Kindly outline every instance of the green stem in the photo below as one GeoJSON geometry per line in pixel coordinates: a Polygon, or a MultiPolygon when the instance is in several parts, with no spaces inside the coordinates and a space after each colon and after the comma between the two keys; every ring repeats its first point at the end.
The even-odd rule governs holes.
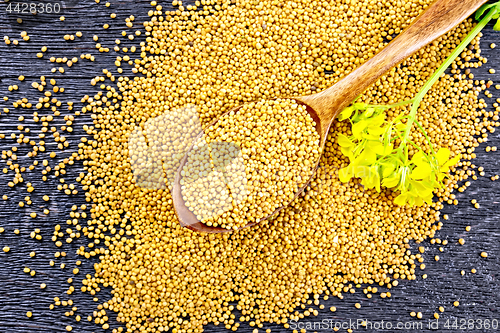
{"type": "Polygon", "coordinates": [[[365,110],[369,108],[376,108],[385,110],[395,108],[401,106],[402,106],[413,103],[414,100],[412,99],[408,100],[406,100],[392,104],[388,105],[370,104],[358,103],[363,105],[363,107],[358,110],[365,110]]]}
{"type": "MultiPolygon", "coordinates": [[[[407,100],[399,102],[394,104],[388,105],[383,105],[381,106],[385,109],[397,108],[396,107],[402,106],[413,103],[414,101],[414,99],[409,99],[411,100],[407,100]]],[[[381,105],[377,106],[380,107],[380,106],[381,105]]]]}
{"type": "Polygon", "coordinates": [[[495,9],[491,9],[487,14],[471,31],[467,36],[449,56],[424,85],[414,98],[407,125],[403,136],[403,140],[400,146],[404,148],[409,137],[420,104],[423,98],[445,71],[461,53],[489,22],[498,11],[495,9]]]}
{"type": "MultiPolygon", "coordinates": [[[[415,120],[415,122],[423,134],[430,146],[431,151],[434,155],[435,153],[435,152],[431,143],[431,141],[427,134],[427,133],[423,127],[418,120],[415,120]]],[[[411,140],[410,141],[411,143],[411,140]]]]}

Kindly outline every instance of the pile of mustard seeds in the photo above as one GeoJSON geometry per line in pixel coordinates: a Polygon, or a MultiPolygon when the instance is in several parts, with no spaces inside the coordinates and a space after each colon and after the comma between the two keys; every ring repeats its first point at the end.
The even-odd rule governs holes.
{"type": "MultiPolygon", "coordinates": [[[[201,2],[200,10],[181,8],[177,11],[163,13],[158,5],[145,26],[147,41],[141,45],[141,58],[135,61],[135,71],[144,75],[133,79],[118,77],[118,90],[123,99],[120,109],[113,109],[90,102],[86,109],[95,111],[95,122],[100,128],[85,147],[81,157],[87,160],[87,174],[81,181],[95,189],[86,196],[93,204],[91,225],[93,242],[104,240],[106,248],[101,251],[95,275],[87,280],[84,290],[92,292],[100,284],[113,287],[113,298],[104,303],[104,307],[115,311],[128,332],[173,330],[200,332],[208,322],[235,330],[242,320],[257,328],[268,322],[283,324],[315,313],[307,304],[321,305],[321,298],[342,297],[360,284],[377,284],[392,287],[401,279],[415,279],[417,266],[423,261],[421,254],[409,252],[410,241],[420,242],[434,235],[441,225],[439,211],[443,201],[454,203],[452,191],[469,175],[458,170],[438,193],[440,200],[432,205],[412,208],[393,205],[395,193],[365,191],[357,184],[341,184],[337,171],[348,163],[335,142],[336,133],[350,131],[346,123],[334,123],[318,171],[307,191],[274,219],[246,229],[223,235],[199,234],[180,227],[173,210],[169,184],[164,188],[143,188],[134,181],[134,168],[124,156],[130,136],[153,119],[194,106],[203,127],[232,108],[252,101],[305,95],[327,88],[371,57],[424,9],[424,3],[413,1],[402,6],[397,3],[360,1],[345,6],[336,2],[280,1],[201,2]],[[101,169],[113,173],[103,184],[96,183],[101,169]],[[232,314],[235,308],[243,313],[241,319],[232,314]],[[104,229],[112,229],[113,236],[103,236],[104,229]],[[120,227],[126,234],[114,233],[120,227]]],[[[462,70],[487,61],[480,56],[479,44],[477,39],[454,65],[451,75],[444,76],[426,97],[419,112],[419,120],[428,131],[436,147],[445,146],[464,159],[460,166],[469,166],[477,141],[472,134],[483,134],[496,124],[481,111],[486,104],[477,98],[480,89],[462,70]]],[[[465,22],[388,73],[363,94],[360,100],[374,104],[388,104],[411,98],[438,66],[473,26],[471,20],[465,22]]],[[[390,118],[406,110],[401,108],[387,112],[390,118]]],[[[413,141],[424,145],[423,138],[415,131],[413,141]]]]}
{"type": "MultiPolygon", "coordinates": [[[[336,1],[304,1],[202,0],[186,7],[176,0],[176,11],[166,11],[153,0],[150,21],[144,22],[145,41],[115,62],[118,73],[123,73],[122,62],[131,64],[135,77],[115,76],[107,69],[91,83],[100,85],[103,91],[83,99],[84,106],[65,118],[66,124],[60,131],[51,124],[54,116],[35,111],[32,118],[47,135],[51,134],[60,149],[69,147],[66,137],[79,113],[91,113],[93,124],[83,125],[87,133],[72,156],[51,167],[47,159],[42,162],[44,181],[49,173],[62,177],[75,160],[83,160],[84,170],[76,180],[82,185],[88,205],[72,208],[66,232],[57,224],[52,239],[59,248],[84,234],[90,241],[77,252],[86,259],[97,257],[94,275],[87,275],[80,290],[95,295],[104,287],[112,287],[112,295],[88,319],[107,329],[109,312],[115,312],[122,326],[112,332],[201,332],[209,322],[235,331],[242,321],[257,329],[269,322],[288,326],[288,322],[317,314],[323,300],[356,292],[363,283],[367,297],[391,297],[390,291],[381,293],[375,285],[394,288],[401,279],[414,280],[425,267],[421,253],[410,252],[410,244],[432,238],[441,227],[440,211],[444,203],[457,204],[453,190],[464,191],[476,177],[472,161],[475,149],[498,125],[498,111],[485,112],[486,102],[478,98],[479,92],[488,89],[492,83],[475,80],[470,70],[487,62],[481,55],[478,37],[425,97],[417,116],[436,148],[447,147],[463,159],[437,194],[437,202],[420,207],[401,207],[392,203],[397,192],[365,190],[357,181],[348,184],[340,183],[337,171],[348,164],[336,141],[337,133],[350,134],[348,122],[334,122],[317,171],[306,191],[273,219],[245,229],[226,234],[200,234],[181,227],[174,213],[170,191],[179,163],[199,130],[208,130],[210,122],[234,107],[252,102],[306,95],[326,89],[376,54],[419,15],[432,1],[353,1],[343,4],[336,1]]],[[[413,97],[429,77],[473,27],[471,19],[424,48],[382,77],[358,99],[372,104],[391,104],[413,97]]],[[[64,89],[45,77],[31,85],[45,94],[34,106],[25,98],[11,102],[15,108],[51,108],[56,117],[62,104],[55,96],[64,89]]],[[[20,166],[16,146],[1,152],[13,176],[10,187],[25,183],[23,173],[38,165],[20,166]]],[[[45,138],[40,137],[27,156],[33,157],[46,152],[45,138]]],[[[77,194],[76,185],[62,180],[57,189],[69,195],[77,194]]],[[[425,148],[425,139],[419,131],[414,131],[412,141],[425,148]]],[[[27,143],[22,124],[11,138],[27,143]]],[[[405,107],[387,111],[389,119],[409,110],[405,107]]],[[[54,306],[73,306],[73,301],[54,298],[54,306]]],[[[56,63],[74,64],[79,59],[53,58],[56,63]]],[[[244,223],[243,219],[220,224],[229,227],[244,223]]],[[[81,54],[81,60],[96,60],[91,54],[81,54]]],[[[19,205],[31,205],[29,195],[19,205]]],[[[97,42],[98,51],[110,51],[97,42]]],[[[39,232],[33,231],[32,238],[41,239],[39,232]]],[[[133,17],[127,19],[127,26],[132,26],[133,17]]],[[[235,149],[228,156],[238,158],[235,149]]]]}

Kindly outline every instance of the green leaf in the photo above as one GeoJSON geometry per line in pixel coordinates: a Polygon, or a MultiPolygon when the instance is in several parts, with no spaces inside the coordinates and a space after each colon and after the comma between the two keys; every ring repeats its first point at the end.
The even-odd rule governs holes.
{"type": "Polygon", "coordinates": [[[338,142],[344,155],[348,157],[351,163],[346,167],[339,170],[339,178],[341,182],[347,182],[354,177],[360,178],[361,184],[368,188],[373,188],[380,192],[382,186],[400,191],[400,195],[395,198],[395,203],[401,205],[420,205],[432,203],[434,189],[442,187],[443,181],[450,166],[454,165],[459,161],[459,157],[449,160],[450,152],[448,148],[442,148],[432,155],[427,154],[415,144],[407,139],[406,131],[408,127],[415,123],[418,128],[423,131],[429,145],[432,145],[423,128],[415,118],[413,113],[408,114],[402,113],[390,122],[386,120],[386,112],[391,106],[379,106],[362,103],[354,103],[349,107],[344,109],[339,116],[339,120],[350,119],[352,135],[351,137],[338,133],[338,142]],[[407,145],[410,144],[419,149],[409,161],[407,145]],[[398,147],[394,147],[395,138],[403,140],[398,147]]]}
{"type": "Polygon", "coordinates": [[[354,167],[354,175],[355,177],[363,179],[363,180],[370,176],[370,172],[369,167],[361,165],[359,165],[354,167]]]}
{"type": "Polygon", "coordinates": [[[433,196],[432,192],[428,195],[421,198],[425,201],[423,202],[428,203],[426,204],[430,205],[432,204],[432,200],[433,196]]]}
{"type": "Polygon", "coordinates": [[[347,157],[351,160],[355,159],[354,158],[353,151],[352,152],[352,147],[341,147],[341,151],[343,155],[347,157]]]}
{"type": "Polygon", "coordinates": [[[411,160],[411,163],[415,164],[417,166],[424,164],[428,164],[428,162],[425,155],[422,151],[418,151],[418,152],[414,154],[411,160]]]}
{"type": "Polygon", "coordinates": [[[380,176],[378,170],[378,166],[371,166],[369,167],[364,167],[362,172],[360,168],[360,174],[356,174],[357,177],[362,178],[362,185],[363,185],[370,189],[375,188],[379,193],[380,191],[380,176]]]}
{"type": "Polygon", "coordinates": [[[371,117],[374,113],[375,112],[375,108],[371,107],[372,108],[367,108],[365,112],[364,113],[364,117],[367,118],[371,117]]]}
{"type": "Polygon", "coordinates": [[[447,172],[448,171],[450,167],[454,166],[460,161],[460,157],[459,156],[455,156],[454,158],[450,160],[443,164],[440,170],[440,171],[445,172],[447,172]]]}
{"type": "Polygon", "coordinates": [[[380,141],[376,141],[372,140],[368,142],[365,149],[370,150],[372,150],[375,154],[379,155],[383,155],[384,151],[384,146],[380,141]]]}
{"type": "Polygon", "coordinates": [[[340,133],[338,135],[338,144],[342,147],[354,147],[355,145],[355,143],[351,141],[348,137],[340,133]]]}
{"type": "Polygon", "coordinates": [[[396,165],[395,164],[391,162],[386,162],[388,163],[384,163],[381,165],[382,169],[382,177],[386,178],[394,174],[396,169],[396,165]]]}
{"type": "Polygon", "coordinates": [[[387,155],[391,154],[394,148],[393,144],[391,143],[384,145],[384,151],[382,155],[387,155]]]}
{"type": "Polygon", "coordinates": [[[498,31],[500,31],[500,20],[497,20],[497,21],[494,26],[493,29],[493,30],[498,31]]]}
{"type": "Polygon", "coordinates": [[[486,10],[496,5],[494,4],[485,4],[478,9],[475,14],[475,19],[478,20],[482,17],[486,10]]]}
{"type": "Polygon", "coordinates": [[[368,106],[368,104],[364,103],[353,103],[352,106],[354,108],[357,110],[365,110],[368,106]]]}
{"type": "Polygon", "coordinates": [[[341,121],[342,121],[351,117],[354,111],[355,110],[353,106],[349,106],[340,112],[338,119],[341,121]]]}
{"type": "Polygon", "coordinates": [[[393,177],[385,178],[382,181],[382,186],[389,188],[392,188],[398,186],[400,178],[396,176],[391,176],[393,177]]]}
{"type": "Polygon", "coordinates": [[[415,202],[413,203],[417,206],[422,206],[424,202],[422,198],[423,197],[417,196],[419,197],[414,197],[415,202]]]}
{"type": "Polygon", "coordinates": [[[446,176],[447,175],[443,172],[439,172],[437,176],[438,181],[441,182],[443,181],[446,176]]]}
{"type": "Polygon", "coordinates": [[[439,166],[440,165],[444,165],[449,159],[450,154],[450,150],[446,148],[440,148],[436,154],[435,155],[436,159],[437,158],[439,166]]]}
{"type": "Polygon", "coordinates": [[[371,120],[369,126],[371,128],[376,128],[381,127],[382,124],[384,124],[386,117],[387,116],[383,113],[381,113],[381,114],[377,116],[372,119],[371,120]]]}
{"type": "Polygon", "coordinates": [[[434,188],[427,182],[423,181],[417,181],[413,180],[410,182],[412,189],[416,192],[413,192],[417,195],[415,196],[424,197],[431,195],[432,198],[432,193],[434,188]]]}
{"type": "Polygon", "coordinates": [[[375,140],[380,140],[381,135],[385,133],[386,129],[383,127],[368,127],[367,130],[367,135],[364,136],[368,139],[375,140]]]}
{"type": "Polygon", "coordinates": [[[368,126],[368,122],[366,120],[362,120],[352,125],[352,132],[353,136],[357,139],[362,139],[362,133],[366,128],[368,126]]]}
{"type": "Polygon", "coordinates": [[[349,182],[349,181],[353,176],[353,168],[350,164],[348,167],[343,168],[339,170],[339,180],[344,183],[349,182]]]}
{"type": "Polygon", "coordinates": [[[408,199],[408,193],[402,193],[394,199],[394,203],[398,204],[396,205],[404,206],[406,203],[408,199]]]}
{"type": "Polygon", "coordinates": [[[432,169],[430,165],[428,164],[423,163],[419,165],[411,171],[410,176],[413,179],[423,179],[429,177],[429,176],[432,172],[432,169]]]}
{"type": "Polygon", "coordinates": [[[400,131],[404,131],[406,128],[406,124],[405,124],[401,122],[398,122],[394,124],[394,125],[396,129],[396,130],[400,131]]]}
{"type": "Polygon", "coordinates": [[[365,165],[363,166],[371,165],[375,163],[377,158],[376,157],[376,153],[369,149],[364,149],[360,155],[358,156],[354,162],[355,165],[365,165]]]}

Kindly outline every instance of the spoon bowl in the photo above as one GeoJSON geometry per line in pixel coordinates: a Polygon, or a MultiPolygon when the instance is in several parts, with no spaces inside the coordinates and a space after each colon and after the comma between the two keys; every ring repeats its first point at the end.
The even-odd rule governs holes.
{"type": "MultiPolygon", "coordinates": [[[[172,192],[173,203],[178,220],[182,226],[194,231],[210,233],[223,233],[235,231],[233,229],[228,229],[220,227],[209,226],[201,222],[191,210],[187,207],[182,194],[182,186],[180,183],[182,177],[181,172],[187,162],[189,152],[199,140],[203,138],[205,132],[201,132],[196,136],[191,145],[187,150],[187,152],[181,160],[174,180],[172,192]]],[[[252,222],[238,229],[250,227],[275,216],[297,198],[305,189],[311,181],[319,165],[320,159],[318,159],[313,167],[313,172],[305,184],[301,186],[295,194],[294,198],[258,221],[252,222]]],[[[299,99],[295,99],[298,103],[306,106],[306,110],[309,114],[316,124],[316,130],[320,135],[320,147],[323,147],[326,140],[326,134],[321,133],[322,126],[321,119],[315,110],[303,102],[299,99]]],[[[242,106],[237,106],[224,113],[221,118],[229,113],[238,111],[242,106]]],[[[217,118],[210,123],[208,127],[216,125],[220,118],[217,118]]]]}
{"type": "MultiPolygon", "coordinates": [[[[306,110],[316,123],[316,129],[320,136],[319,152],[323,151],[331,124],[340,112],[372,84],[393,67],[417,51],[456,26],[483,5],[488,0],[437,0],[396,38],[372,58],[332,86],[325,90],[315,94],[299,97],[290,97],[306,107],[306,110]]],[[[181,172],[187,162],[188,154],[193,148],[196,142],[204,136],[203,131],[196,138],[181,161],[173,185],[172,193],[174,209],[181,225],[194,231],[212,233],[230,232],[235,230],[209,226],[202,223],[186,205],[181,192],[181,172]]],[[[310,183],[319,164],[320,157],[313,166],[314,171],[305,184],[298,189],[293,199],[283,204],[271,213],[258,221],[250,223],[241,228],[249,227],[268,219],[277,214],[299,196],[310,183]]],[[[228,110],[224,115],[238,110],[241,106],[228,110]]],[[[216,119],[209,125],[215,125],[220,119],[216,119]]]]}

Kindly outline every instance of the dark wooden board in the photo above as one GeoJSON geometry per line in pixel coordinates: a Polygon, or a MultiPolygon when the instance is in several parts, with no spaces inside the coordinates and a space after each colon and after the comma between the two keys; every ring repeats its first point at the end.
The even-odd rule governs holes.
{"type": "MultiPolygon", "coordinates": [[[[318,316],[305,319],[302,323],[323,322],[322,326],[309,331],[326,332],[324,319],[346,324],[365,318],[373,323],[385,321],[384,329],[367,329],[366,332],[453,332],[461,329],[445,329],[445,321],[466,320],[500,320],[499,304],[500,276],[500,217],[498,210],[500,203],[500,181],[493,182],[488,178],[500,172],[500,152],[485,153],[485,143],[476,150],[478,157],[474,163],[485,168],[487,177],[481,177],[464,193],[458,193],[459,205],[444,208],[444,212],[451,216],[436,236],[449,241],[442,254],[437,250],[438,246],[425,242],[427,267],[424,272],[418,271],[417,281],[401,281],[398,287],[391,289],[392,297],[388,299],[375,298],[367,299],[360,291],[341,300],[332,297],[318,316]],[[415,327],[402,330],[388,329],[387,322],[396,327],[397,323],[418,322],[408,315],[412,311],[423,312],[422,329],[415,327]],[[441,315],[439,330],[434,330],[427,326],[440,305],[447,310],[441,315]],[[480,209],[473,208],[470,199],[477,199],[481,205],[480,209]],[[485,250],[490,254],[486,260],[478,255],[485,250]],[[461,247],[456,241],[463,237],[467,243],[461,247]],[[326,309],[335,305],[338,310],[333,314],[326,309]],[[432,259],[437,253],[442,258],[438,263],[432,259]],[[356,302],[363,304],[360,310],[353,308],[356,302]],[[455,308],[452,303],[458,300],[461,306],[455,308]],[[464,232],[467,225],[472,227],[471,232],[464,232]],[[420,278],[423,273],[429,274],[426,280],[420,278]],[[467,272],[464,277],[459,274],[462,269],[467,272]],[[477,269],[476,275],[469,272],[473,268],[477,269]]],[[[0,236],[0,248],[10,245],[11,253],[0,252],[0,333],[43,332],[65,332],[66,325],[71,325],[77,333],[103,332],[101,327],[85,320],[97,305],[90,295],[79,292],[83,276],[93,273],[92,260],[84,260],[72,284],[77,289],[72,296],[64,295],[76,261],[81,259],[75,253],[77,248],[86,243],[83,238],[62,248],[68,255],[64,258],[54,258],[54,252],[59,251],[50,239],[56,223],[65,228],[71,205],[84,203],[83,193],[69,197],[57,191],[58,178],[51,176],[47,182],[41,182],[40,166],[24,177],[35,186],[32,206],[27,209],[17,205],[27,194],[25,185],[11,190],[7,185],[11,175],[7,177],[0,173],[0,193],[9,195],[8,201],[0,200],[0,226],[6,229],[0,236]],[[63,315],[70,307],[48,310],[54,297],[73,299],[83,320],[79,323],[63,315]],[[40,228],[44,240],[36,242],[28,235],[36,228],[40,228]],[[36,276],[32,277],[23,272],[24,266],[36,270],[36,276]],[[53,199],[46,204],[41,198],[47,192],[53,199]],[[40,214],[39,218],[31,219],[28,213],[34,210],[40,214]],[[42,212],[44,206],[51,210],[47,217],[42,212]],[[26,311],[33,311],[33,319],[26,318],[26,311]],[[45,291],[38,288],[41,283],[47,283],[45,291]],[[36,251],[35,259],[29,257],[30,251],[36,251]],[[54,267],[48,266],[51,259],[57,263],[54,267]],[[58,267],[62,263],[67,263],[65,270],[58,267]],[[14,235],[14,229],[20,229],[20,235],[14,235]]],[[[5,12],[6,4],[0,3],[0,36],[6,35],[21,40],[19,46],[0,44],[0,97],[9,96],[8,103],[0,99],[0,110],[7,106],[11,111],[10,115],[0,114],[0,133],[9,134],[18,125],[17,116],[28,115],[25,125],[35,130],[30,111],[12,108],[12,101],[24,97],[34,101],[41,95],[28,85],[43,74],[48,78],[55,78],[66,91],[57,97],[65,102],[74,101],[77,109],[82,96],[95,94],[100,89],[89,84],[91,78],[102,74],[102,68],[112,69],[117,54],[113,51],[99,54],[91,37],[98,33],[100,42],[106,47],[113,48],[115,39],[119,37],[124,45],[137,45],[142,39],[137,37],[132,43],[120,36],[122,30],[133,31],[141,28],[141,22],[147,19],[147,12],[151,7],[147,1],[112,1],[109,8],[89,0],[72,1],[67,4],[74,6],[62,9],[65,21],[61,23],[57,16],[41,18],[36,22],[15,23],[15,19],[5,12]],[[48,62],[48,57],[78,57],[82,53],[91,53],[96,56],[96,61],[81,60],[64,74],[49,72],[55,64],[48,62]],[[73,41],[64,41],[63,36],[81,31],[84,36],[73,41]],[[125,27],[124,19],[130,15],[135,15],[134,29],[125,27]],[[43,59],[35,58],[43,44],[50,48],[43,59]],[[22,41],[18,33],[27,30],[31,38],[29,42],[22,41]],[[19,91],[9,92],[7,86],[19,84],[19,91]],[[101,27],[106,22],[111,24],[111,28],[105,31],[101,27]],[[113,21],[108,17],[113,11],[119,15],[113,21]],[[26,77],[25,82],[18,82],[17,77],[22,74],[26,77]]],[[[473,71],[478,79],[492,80],[500,85],[500,74],[488,74],[488,68],[496,68],[500,72],[498,49],[490,49],[488,44],[495,42],[500,46],[500,34],[489,25],[484,31],[482,42],[483,54],[490,60],[484,67],[473,71]]],[[[58,153],[56,160],[62,159],[76,148],[82,125],[89,122],[89,114],[75,120],[75,132],[69,138],[70,146],[67,152],[58,153]]],[[[81,164],[76,163],[64,178],[73,183],[81,169],[81,164]]],[[[500,146],[500,134],[497,130],[489,139],[488,145],[500,146]]],[[[0,143],[0,151],[15,145],[13,139],[2,139],[0,143]]],[[[100,303],[109,297],[109,290],[104,290],[98,295],[100,303]]],[[[292,332],[276,325],[265,325],[274,331],[292,332]]],[[[221,327],[207,326],[206,332],[226,331],[221,327]]],[[[250,332],[254,329],[243,322],[240,332],[250,332]]],[[[496,330],[471,328],[466,332],[491,332],[496,330]]],[[[63,124],[62,115],[53,123],[59,127],[63,124]]],[[[491,87],[494,98],[500,98],[500,92],[491,87]]],[[[27,157],[20,157],[21,163],[27,165],[27,157]]],[[[5,167],[5,161],[0,159],[0,169],[5,167]]],[[[67,110],[64,103],[61,109],[64,116],[67,110]]],[[[19,156],[26,152],[28,148],[21,148],[19,156]]],[[[161,3],[164,7],[169,8],[169,4],[161,3]]],[[[489,99],[490,109],[494,101],[489,99]]],[[[38,135],[34,130],[30,137],[38,135]]],[[[117,326],[112,318],[112,327],[117,326]]],[[[38,159],[48,158],[42,155],[38,159]]]]}

